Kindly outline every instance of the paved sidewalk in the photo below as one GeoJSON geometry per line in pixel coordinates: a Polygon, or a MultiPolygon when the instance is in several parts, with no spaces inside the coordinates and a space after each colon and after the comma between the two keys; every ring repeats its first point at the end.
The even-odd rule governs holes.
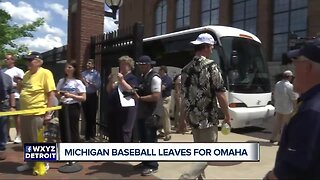
{"type": "MultiPolygon", "coordinates": [[[[263,179],[266,173],[273,168],[276,154],[278,147],[269,143],[267,139],[270,135],[267,133],[259,132],[247,133],[250,135],[246,135],[231,133],[228,135],[223,135],[219,132],[218,138],[220,142],[260,142],[260,162],[244,162],[240,163],[226,162],[211,162],[209,166],[205,169],[206,178],[209,179],[263,179]]],[[[155,174],[155,176],[164,179],[178,179],[179,177],[184,171],[189,169],[192,163],[186,162],[160,162],[159,172],[155,174]]],[[[182,134],[175,134],[172,138],[171,142],[188,142],[192,141],[192,135],[190,134],[180,135],[182,134]]]]}
{"type": "Polygon", "coordinates": [[[16,167],[23,164],[23,153],[21,145],[9,144],[7,147],[7,159],[4,161],[0,161],[0,179],[159,179],[154,176],[145,176],[147,177],[140,176],[140,173],[132,169],[132,164],[128,163],[123,163],[101,162],[89,162],[81,163],[83,170],[79,172],[75,173],[60,173],[57,169],[65,163],[50,163],[50,169],[47,175],[43,176],[32,176],[32,170],[20,173],[16,171],[16,167]]]}
{"type": "MultiPolygon", "coordinates": [[[[78,179],[159,179],[178,179],[179,176],[192,165],[192,163],[186,162],[160,162],[159,171],[152,176],[144,177],[139,175],[139,172],[132,171],[132,166],[138,163],[130,163],[92,162],[80,163],[84,167],[82,171],[76,173],[66,174],[60,173],[57,169],[64,164],[62,163],[50,163],[50,169],[47,175],[38,177],[32,175],[32,171],[20,173],[16,172],[16,166],[23,164],[23,153],[20,145],[9,144],[7,152],[8,158],[4,161],[0,161],[0,179],[78,179]]],[[[260,132],[246,133],[245,135],[233,133],[227,135],[222,135],[219,131],[219,142],[260,142],[260,162],[227,163],[213,163],[205,170],[207,179],[262,179],[268,170],[272,169],[278,147],[270,144],[267,139],[269,135],[260,132]]],[[[192,142],[192,136],[189,132],[188,134],[172,134],[172,138],[170,142],[192,142]]],[[[158,141],[162,142],[164,141],[160,140],[158,141]]]]}

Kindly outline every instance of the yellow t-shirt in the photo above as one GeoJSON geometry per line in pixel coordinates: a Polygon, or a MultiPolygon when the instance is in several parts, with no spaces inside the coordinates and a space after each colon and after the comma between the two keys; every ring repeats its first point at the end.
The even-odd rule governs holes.
{"type": "MultiPolygon", "coordinates": [[[[42,108],[46,108],[48,99],[47,98],[47,94],[52,91],[56,90],[56,88],[53,76],[51,71],[48,70],[40,67],[36,73],[31,75],[30,71],[27,71],[23,78],[22,83],[22,89],[20,95],[20,101],[21,109],[29,109],[42,108]]],[[[44,112],[38,112],[38,113],[34,115],[40,115],[46,113],[44,112]]]]}

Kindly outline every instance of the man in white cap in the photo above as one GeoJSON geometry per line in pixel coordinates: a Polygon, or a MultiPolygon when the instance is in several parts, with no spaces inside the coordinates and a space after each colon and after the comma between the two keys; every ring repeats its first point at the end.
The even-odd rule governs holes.
{"type": "MultiPolygon", "coordinates": [[[[219,109],[217,103],[217,99],[224,115],[224,123],[231,125],[231,119],[228,110],[228,106],[223,79],[218,65],[212,60],[208,59],[212,53],[216,42],[210,34],[206,33],[203,33],[198,36],[196,40],[191,42],[191,43],[195,45],[195,55],[189,64],[184,67],[181,74],[182,80],[181,86],[183,102],[185,103],[186,118],[192,128],[192,131],[194,142],[210,143],[217,142],[218,136],[218,126],[219,122],[218,117],[218,113],[219,109]]],[[[204,179],[204,171],[207,166],[207,162],[199,162],[193,164],[192,169],[181,175],[179,179],[204,179]]]]}
{"type": "Polygon", "coordinates": [[[275,105],[276,117],[274,124],[273,131],[270,139],[270,143],[280,142],[279,141],[283,127],[287,124],[291,116],[292,111],[297,98],[296,92],[295,94],[293,90],[293,84],[292,86],[291,82],[293,78],[293,73],[289,70],[287,70],[283,72],[282,76],[282,80],[278,81],[275,85],[274,94],[275,105]]]}

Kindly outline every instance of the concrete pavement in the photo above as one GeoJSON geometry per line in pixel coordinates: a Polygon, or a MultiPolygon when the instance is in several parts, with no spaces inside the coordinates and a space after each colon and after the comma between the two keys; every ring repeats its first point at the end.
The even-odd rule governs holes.
{"type": "MultiPolygon", "coordinates": [[[[93,162],[81,163],[85,169],[77,173],[65,174],[58,172],[57,168],[64,164],[62,163],[51,163],[51,168],[46,176],[38,177],[33,176],[31,171],[20,173],[15,171],[15,167],[23,163],[23,162],[21,145],[8,144],[8,158],[4,161],[0,161],[0,179],[44,179],[42,178],[51,179],[159,179],[178,179],[179,176],[192,165],[192,163],[184,162],[160,162],[159,171],[154,176],[144,177],[140,176],[139,172],[134,172],[131,167],[136,164],[136,162],[132,163],[93,162]]],[[[260,142],[260,162],[227,163],[210,163],[210,164],[205,171],[207,179],[262,179],[266,173],[273,167],[278,146],[271,145],[267,140],[270,135],[270,126],[267,124],[267,129],[259,132],[247,132],[245,131],[240,134],[232,132],[228,135],[222,135],[219,131],[219,142],[260,142]]],[[[192,142],[192,135],[189,133],[185,134],[172,134],[172,138],[170,142],[192,142]]],[[[160,138],[159,142],[163,142],[160,138]]]]}
{"type": "Polygon", "coordinates": [[[6,151],[7,159],[3,161],[0,161],[0,179],[159,179],[154,176],[148,176],[144,177],[139,175],[141,174],[137,171],[133,171],[132,164],[123,162],[119,163],[107,162],[84,162],[80,163],[83,167],[82,171],[75,173],[60,173],[57,169],[65,164],[61,162],[57,163],[50,163],[50,168],[46,176],[32,176],[32,170],[26,171],[21,173],[16,171],[16,167],[23,164],[23,150],[21,145],[9,144],[6,151]]]}
{"type": "MultiPolygon", "coordinates": [[[[260,142],[260,162],[227,163],[217,162],[216,163],[212,162],[210,164],[205,170],[206,178],[209,179],[262,179],[267,172],[273,168],[276,154],[278,147],[269,143],[268,139],[258,138],[253,134],[259,134],[256,136],[260,136],[260,134],[265,134],[265,137],[268,138],[268,133],[262,133],[264,132],[256,133],[252,133],[250,136],[233,133],[231,133],[228,135],[222,135],[219,131],[219,142],[260,142]]],[[[176,179],[187,169],[193,164],[185,162],[182,163],[160,162],[160,167],[158,173],[155,174],[156,177],[163,179],[176,179]]],[[[177,134],[172,137],[172,142],[185,142],[192,141],[192,135],[190,134],[183,135],[177,134]]]]}

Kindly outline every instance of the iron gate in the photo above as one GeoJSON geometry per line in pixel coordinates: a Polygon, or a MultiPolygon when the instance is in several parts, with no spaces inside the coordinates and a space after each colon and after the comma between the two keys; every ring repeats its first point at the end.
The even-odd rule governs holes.
{"type": "Polygon", "coordinates": [[[141,23],[135,23],[134,26],[127,29],[118,30],[113,32],[96,36],[91,37],[91,58],[95,59],[95,62],[97,69],[100,69],[101,77],[100,102],[100,113],[99,111],[100,118],[100,122],[97,124],[103,129],[99,131],[102,132],[106,135],[106,128],[107,120],[106,111],[108,107],[106,102],[107,98],[106,86],[108,82],[108,77],[111,72],[111,67],[118,67],[118,58],[126,54],[136,60],[140,56],[142,55],[143,49],[143,42],[144,28],[141,23]]]}

